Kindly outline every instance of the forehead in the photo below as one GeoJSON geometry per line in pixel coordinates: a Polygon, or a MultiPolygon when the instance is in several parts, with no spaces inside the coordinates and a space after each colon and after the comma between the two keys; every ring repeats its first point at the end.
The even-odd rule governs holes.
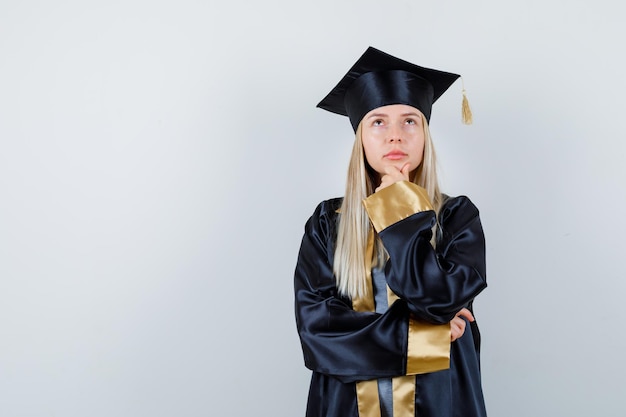
{"type": "Polygon", "coordinates": [[[412,106],[404,104],[394,104],[392,105],[388,105],[376,108],[367,113],[363,119],[376,116],[377,117],[384,117],[403,116],[412,114],[415,115],[422,116],[422,113],[416,108],[412,106]]]}

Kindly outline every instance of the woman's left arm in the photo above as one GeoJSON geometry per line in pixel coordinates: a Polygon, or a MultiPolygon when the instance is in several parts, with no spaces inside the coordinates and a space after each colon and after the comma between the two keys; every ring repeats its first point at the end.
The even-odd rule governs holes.
{"type": "Polygon", "coordinates": [[[388,285],[395,294],[407,301],[410,311],[419,318],[435,323],[447,323],[478,294],[486,287],[485,270],[485,247],[484,236],[477,209],[467,197],[459,197],[444,206],[440,214],[442,237],[438,242],[436,249],[431,246],[432,228],[437,220],[425,190],[411,182],[401,181],[382,189],[366,199],[364,203],[374,227],[379,234],[389,255],[386,270],[388,285]]]}

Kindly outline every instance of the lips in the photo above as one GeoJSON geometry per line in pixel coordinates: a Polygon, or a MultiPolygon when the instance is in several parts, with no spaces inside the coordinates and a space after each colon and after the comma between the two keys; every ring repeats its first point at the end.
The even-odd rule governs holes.
{"type": "Polygon", "coordinates": [[[399,160],[404,158],[408,155],[407,154],[398,150],[394,150],[384,155],[384,158],[391,160],[399,160]]]}

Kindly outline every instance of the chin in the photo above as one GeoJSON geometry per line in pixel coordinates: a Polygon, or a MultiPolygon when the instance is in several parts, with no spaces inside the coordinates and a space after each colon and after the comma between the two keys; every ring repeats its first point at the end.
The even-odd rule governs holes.
{"type": "MultiPolygon", "coordinates": [[[[396,167],[399,171],[400,170],[406,165],[408,161],[401,161],[399,162],[391,164],[396,167]]],[[[412,168],[412,164],[410,164],[409,167],[410,171],[412,168]]]]}

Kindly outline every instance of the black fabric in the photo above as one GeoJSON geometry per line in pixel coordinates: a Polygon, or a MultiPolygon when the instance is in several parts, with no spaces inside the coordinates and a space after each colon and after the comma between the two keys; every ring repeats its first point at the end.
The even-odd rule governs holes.
{"type": "MultiPolygon", "coordinates": [[[[387,228],[380,235],[390,256],[386,269],[387,283],[400,298],[384,314],[354,312],[350,300],[337,294],[332,266],[336,238],[337,210],[342,202],[339,198],[321,203],[307,222],[297,262],[294,281],[296,322],[303,350],[305,365],[313,371],[306,417],[358,417],[355,381],[400,376],[406,374],[408,319],[411,314],[434,323],[448,323],[457,311],[465,307],[485,288],[485,244],[478,211],[467,197],[447,199],[440,213],[441,235],[435,250],[429,243],[436,214],[431,211],[418,213],[387,228]]],[[[416,415],[423,417],[482,417],[486,415],[481,390],[477,333],[477,326],[473,325],[451,346],[451,369],[417,376],[416,415]]]]}
{"type": "Polygon", "coordinates": [[[430,122],[432,105],[450,86],[460,75],[419,66],[400,59],[370,46],[334,88],[317,106],[328,111],[342,115],[348,116],[355,132],[363,117],[370,111],[381,106],[396,104],[405,104],[413,106],[422,112],[430,122]]]}

